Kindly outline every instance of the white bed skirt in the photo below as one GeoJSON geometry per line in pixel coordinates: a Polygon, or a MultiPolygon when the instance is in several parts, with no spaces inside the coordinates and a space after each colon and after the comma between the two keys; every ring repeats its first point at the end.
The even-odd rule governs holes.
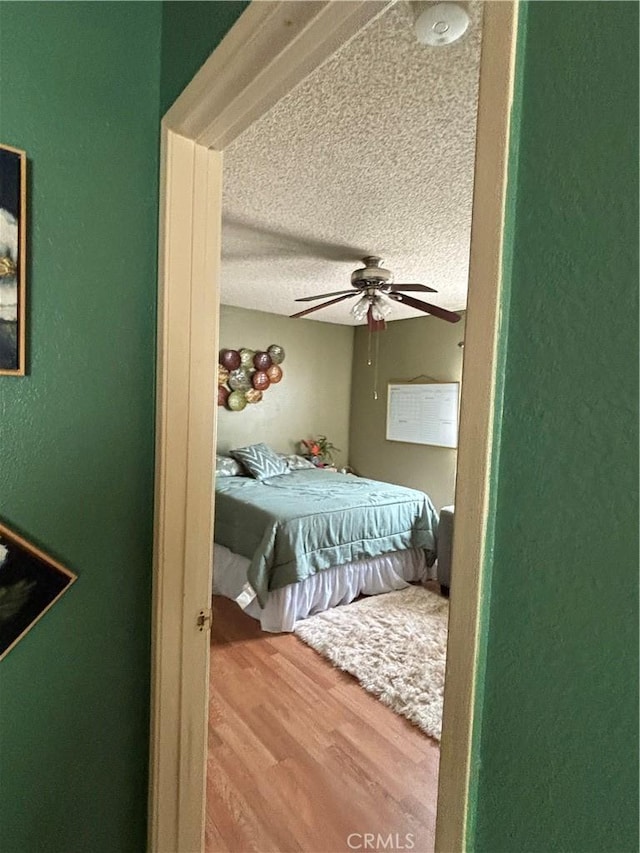
{"type": "Polygon", "coordinates": [[[425,581],[430,575],[427,565],[423,549],[411,549],[383,555],[327,569],[300,582],[270,592],[265,607],[261,608],[247,578],[249,560],[214,542],[214,573],[213,592],[236,601],[246,613],[259,621],[263,630],[269,632],[292,632],[297,621],[333,607],[351,602],[361,594],[372,595],[407,588],[410,582],[425,581]]]}

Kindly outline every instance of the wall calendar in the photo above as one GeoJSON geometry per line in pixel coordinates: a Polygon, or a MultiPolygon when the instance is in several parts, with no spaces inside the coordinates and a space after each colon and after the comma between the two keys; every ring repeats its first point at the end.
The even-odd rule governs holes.
{"type": "Polygon", "coordinates": [[[386,440],[432,445],[448,448],[457,448],[458,438],[459,382],[454,383],[388,384],[386,440]]]}

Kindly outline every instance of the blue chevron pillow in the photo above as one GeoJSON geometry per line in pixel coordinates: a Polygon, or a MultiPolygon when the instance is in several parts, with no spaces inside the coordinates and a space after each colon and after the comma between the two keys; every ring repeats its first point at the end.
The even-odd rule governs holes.
{"type": "Polygon", "coordinates": [[[238,449],[231,450],[230,454],[235,459],[255,478],[260,480],[290,472],[287,462],[276,454],[270,447],[263,443],[257,444],[238,449]]]}

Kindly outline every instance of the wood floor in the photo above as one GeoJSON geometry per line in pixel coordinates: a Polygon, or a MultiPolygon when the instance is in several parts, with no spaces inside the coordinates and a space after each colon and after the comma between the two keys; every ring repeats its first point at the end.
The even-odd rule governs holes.
{"type": "Polygon", "coordinates": [[[340,853],[352,850],[412,850],[418,853],[433,851],[439,753],[438,744],[362,689],[354,678],[338,670],[294,635],[268,635],[232,601],[214,596],[212,644],[206,835],[206,853],[289,853],[340,853]]]}

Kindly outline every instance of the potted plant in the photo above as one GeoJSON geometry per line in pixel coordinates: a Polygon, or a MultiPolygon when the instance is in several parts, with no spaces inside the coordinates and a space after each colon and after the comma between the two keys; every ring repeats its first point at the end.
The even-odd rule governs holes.
{"type": "Polygon", "coordinates": [[[333,452],[340,450],[323,435],[314,438],[301,440],[302,453],[312,461],[314,465],[321,467],[328,465],[334,466],[333,452]]]}

